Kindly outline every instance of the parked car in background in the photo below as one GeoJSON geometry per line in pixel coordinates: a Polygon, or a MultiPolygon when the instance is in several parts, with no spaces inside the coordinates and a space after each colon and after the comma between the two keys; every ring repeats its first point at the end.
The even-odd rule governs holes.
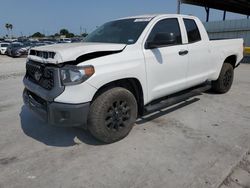
{"type": "Polygon", "coordinates": [[[75,43],[82,42],[82,38],[73,38],[71,39],[72,43],[75,43]]]}
{"type": "Polygon", "coordinates": [[[23,44],[28,48],[28,50],[33,47],[41,46],[48,45],[44,42],[34,41],[30,42],[27,42],[23,44]]]}
{"type": "Polygon", "coordinates": [[[39,42],[33,45],[31,45],[31,47],[35,47],[49,45],[47,43],[43,42],[39,42]]]}
{"type": "Polygon", "coordinates": [[[9,45],[9,43],[0,43],[0,54],[2,55],[6,54],[7,50],[7,48],[9,45]]]}
{"type": "MultiPolygon", "coordinates": [[[[11,57],[20,57],[25,56],[27,55],[29,50],[33,47],[36,47],[48,45],[49,44],[46,42],[30,41],[27,41],[23,42],[16,42],[9,44],[9,45],[6,51],[7,51],[7,55],[11,57]]],[[[50,44],[55,44],[53,43],[48,43],[50,44]]]]}
{"type": "Polygon", "coordinates": [[[43,41],[41,42],[46,44],[44,45],[49,45],[56,44],[56,42],[50,41],[43,41]]]}
{"type": "Polygon", "coordinates": [[[5,42],[9,43],[18,42],[18,39],[4,39],[5,42]]]}
{"type": "Polygon", "coordinates": [[[71,39],[69,38],[63,38],[59,40],[59,43],[72,43],[71,39]]]}
{"type": "Polygon", "coordinates": [[[24,56],[28,54],[28,50],[30,49],[30,43],[24,44],[25,43],[15,42],[13,43],[12,43],[8,46],[7,51],[7,55],[11,57],[19,57],[24,56]]]}

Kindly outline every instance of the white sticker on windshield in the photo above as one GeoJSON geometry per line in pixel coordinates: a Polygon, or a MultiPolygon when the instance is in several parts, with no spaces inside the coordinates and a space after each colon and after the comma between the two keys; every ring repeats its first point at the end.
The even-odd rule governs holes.
{"type": "Polygon", "coordinates": [[[137,18],[139,19],[135,19],[134,22],[148,22],[152,20],[152,18],[137,18]]]}

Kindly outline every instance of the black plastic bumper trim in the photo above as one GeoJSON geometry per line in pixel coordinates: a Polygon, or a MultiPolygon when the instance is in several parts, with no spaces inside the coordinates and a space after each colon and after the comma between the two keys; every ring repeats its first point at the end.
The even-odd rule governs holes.
{"type": "Polygon", "coordinates": [[[91,103],[75,104],[68,104],[52,102],[46,102],[46,104],[41,104],[30,95],[27,89],[25,89],[23,93],[23,100],[25,104],[29,109],[37,115],[43,120],[53,125],[65,127],[79,127],[86,128],[87,126],[87,120],[90,104],[91,103]]]}

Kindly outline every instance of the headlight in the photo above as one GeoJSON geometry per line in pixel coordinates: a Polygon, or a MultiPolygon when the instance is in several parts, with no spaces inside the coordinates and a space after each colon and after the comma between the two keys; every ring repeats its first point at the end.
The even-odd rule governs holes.
{"type": "Polygon", "coordinates": [[[68,65],[60,69],[60,73],[61,79],[63,85],[74,85],[79,84],[85,81],[92,76],[95,72],[94,67],[92,66],[83,66],[81,67],[68,65]]]}

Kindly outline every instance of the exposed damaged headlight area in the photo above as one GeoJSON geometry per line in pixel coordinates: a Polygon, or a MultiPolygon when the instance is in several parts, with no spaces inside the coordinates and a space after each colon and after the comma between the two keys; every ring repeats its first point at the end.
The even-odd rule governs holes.
{"type": "Polygon", "coordinates": [[[54,58],[56,54],[55,52],[50,52],[42,51],[34,50],[30,50],[29,55],[31,55],[39,57],[45,59],[54,59],[54,58]]]}

